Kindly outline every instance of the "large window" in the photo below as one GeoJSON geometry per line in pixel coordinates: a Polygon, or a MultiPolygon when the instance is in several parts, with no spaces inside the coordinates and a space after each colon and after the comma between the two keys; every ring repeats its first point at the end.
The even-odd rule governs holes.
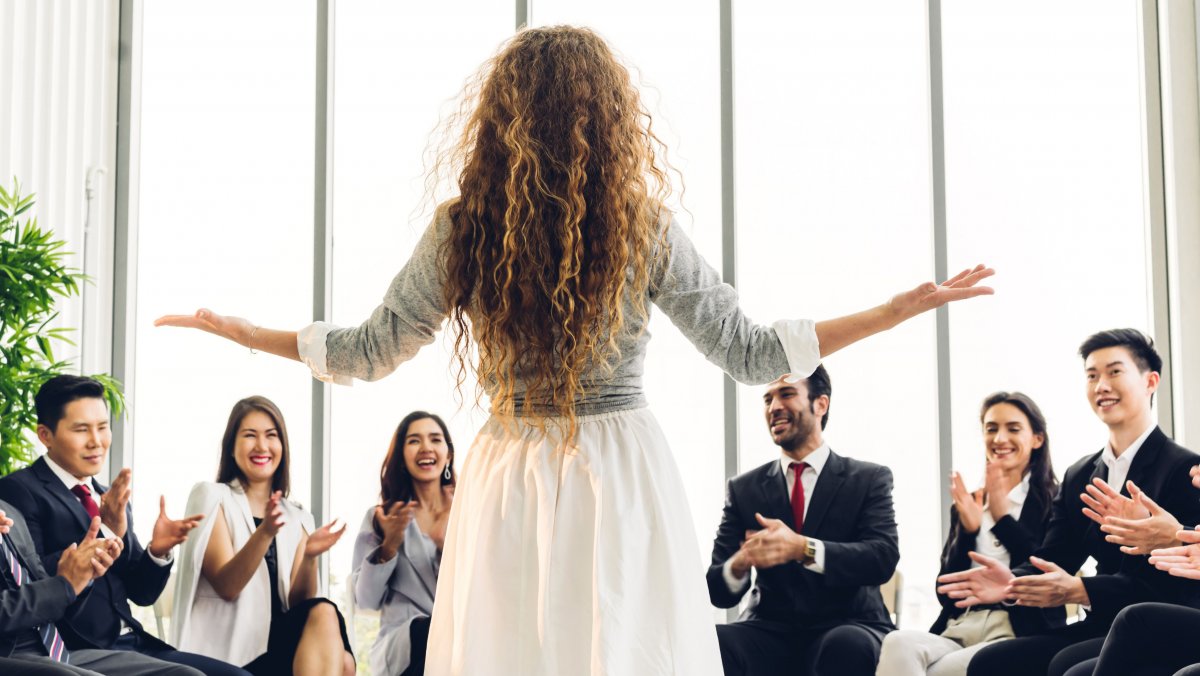
{"type": "MultiPolygon", "coordinates": [[[[736,105],[738,281],[744,304],[755,318],[768,322],[778,318],[830,318],[883,302],[890,294],[929,278],[932,270],[930,155],[928,131],[928,80],[924,3],[879,1],[849,5],[772,2],[738,6],[734,24],[736,105]]],[[[927,626],[937,614],[931,587],[941,543],[938,521],[938,480],[930,465],[937,457],[937,396],[933,317],[927,316],[826,359],[833,391],[826,439],[834,453],[890,466],[895,478],[894,498],[899,522],[906,626],[927,626]]],[[[765,429],[760,386],[740,388],[740,461],[743,472],[781,456],[765,429]]]]}
{"type": "Polygon", "coordinates": [[[287,420],[292,451],[292,497],[307,505],[310,491],[311,380],[303,369],[268,355],[252,355],[246,350],[197,332],[152,328],[154,317],[208,307],[270,326],[296,326],[311,316],[312,246],[314,5],[277,0],[246,5],[238,2],[196,4],[148,3],[144,10],[144,60],[141,99],[141,177],[139,210],[136,363],[133,385],[133,447],[125,457],[134,469],[133,499],[136,528],[146,541],[158,512],[158,495],[166,495],[169,514],[178,519],[194,482],[215,479],[222,433],[233,402],[255,393],[276,401],[287,420]]]}
{"type": "Polygon", "coordinates": [[[1136,4],[1071,3],[1037,4],[1037,21],[1030,21],[1030,4],[984,6],[967,3],[945,3],[943,17],[948,243],[950,261],[986,262],[998,269],[996,296],[957,308],[951,313],[954,462],[968,484],[981,484],[984,461],[978,408],[984,397],[995,390],[1021,390],[1033,397],[1047,417],[1054,463],[1059,475],[1077,458],[1102,448],[1108,434],[1088,405],[1078,345],[1096,330],[1126,326],[1152,330],[1145,207],[1138,26],[1136,4]]]}
{"type": "MultiPolygon", "coordinates": [[[[1049,418],[1057,470],[1104,443],[1104,432],[1085,403],[1076,346],[1091,331],[1117,326],[1151,327],[1139,30],[1133,5],[1078,3],[989,7],[943,2],[942,49],[948,261],[952,268],[985,262],[997,268],[997,294],[950,310],[951,392],[940,394],[933,314],[828,358],[834,393],[826,438],[836,453],[890,466],[901,539],[904,628],[926,627],[939,610],[932,588],[942,541],[939,429],[951,428],[954,466],[975,484],[983,471],[977,404],[994,389],[1021,389],[1036,398],[1049,418]],[[939,396],[952,402],[952,419],[939,421],[939,396]]],[[[293,449],[293,498],[310,503],[312,386],[306,369],[193,332],[151,328],[153,317],[208,306],[268,326],[301,327],[312,313],[314,114],[317,3],[274,0],[245,4],[223,0],[193,7],[148,2],[143,9],[136,313],[131,462],[138,531],[148,535],[161,493],[178,516],[192,483],[215,476],[221,432],[233,401],[253,393],[274,398],[287,416],[293,449]]],[[[847,5],[765,1],[737,5],[732,23],[736,266],[743,309],[761,324],[780,318],[826,318],[868,307],[933,276],[935,250],[927,2],[866,0],[847,5]]],[[[352,326],[368,316],[406,260],[442,194],[426,194],[432,132],[456,105],[463,84],[514,30],[513,4],[471,0],[415,5],[379,0],[337,3],[332,40],[332,322],[352,326]]],[[[675,214],[711,265],[721,268],[722,236],[720,17],[716,6],[701,10],[684,0],[641,1],[540,0],[531,6],[530,25],[579,24],[597,29],[629,64],[675,170],[675,214]]],[[[364,514],[378,499],[380,465],[398,420],[416,408],[438,413],[449,422],[460,466],[487,412],[476,405],[473,381],[456,397],[445,330],[435,343],[381,382],[332,388],[331,437],[330,515],[349,522],[349,534],[330,554],[331,596],[345,605],[353,539],[364,514]]],[[[726,464],[725,425],[737,423],[741,472],[780,457],[765,431],[759,387],[739,387],[737,410],[725,410],[722,375],[656,309],[645,375],[646,394],[672,446],[692,509],[700,575],[721,513],[726,464]]],[[[374,638],[374,617],[361,613],[355,620],[360,655],[374,638]]]]}

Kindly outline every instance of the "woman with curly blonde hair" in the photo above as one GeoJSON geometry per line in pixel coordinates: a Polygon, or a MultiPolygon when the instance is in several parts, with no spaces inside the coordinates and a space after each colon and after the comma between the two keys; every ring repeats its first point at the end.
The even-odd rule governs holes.
{"type": "Polygon", "coordinates": [[[462,467],[445,542],[430,632],[426,674],[554,674],[717,675],[722,668],[683,486],[663,434],[646,407],[641,385],[651,303],[658,306],[709,360],[743,383],[765,383],[785,372],[807,377],[825,355],[947,302],[991,292],[975,284],[993,272],[979,265],[940,285],[927,283],[866,311],[829,321],[789,320],[761,327],[742,315],[734,290],[706,263],[663,205],[669,191],[660,144],[627,70],[598,35],[583,28],[556,26],[519,31],[481,70],[462,105],[462,134],[439,158],[439,169],[455,171],[458,197],[438,207],[432,222],[372,316],[356,329],[313,324],[298,332],[271,330],[208,310],[158,319],[159,324],[203,329],[246,346],[302,361],[321,379],[381,379],[430,342],[446,319],[454,335],[459,387],[472,370],[493,411],[462,467]]]}

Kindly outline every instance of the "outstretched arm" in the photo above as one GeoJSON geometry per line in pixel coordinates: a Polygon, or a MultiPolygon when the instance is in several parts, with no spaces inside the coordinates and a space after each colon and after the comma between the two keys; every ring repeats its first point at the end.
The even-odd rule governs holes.
{"type": "Polygon", "coordinates": [[[822,358],[827,356],[847,346],[872,335],[890,329],[907,320],[928,311],[955,301],[994,293],[990,287],[977,286],[981,281],[993,275],[995,271],[980,264],[940,284],[926,282],[913,289],[893,296],[888,302],[867,310],[837,318],[817,322],[815,328],[822,358]]]}
{"type": "Polygon", "coordinates": [[[297,361],[301,361],[297,346],[297,332],[273,329],[257,326],[245,318],[221,315],[207,309],[201,309],[192,315],[166,315],[155,320],[154,325],[199,329],[226,339],[253,350],[266,352],[297,361]]]}

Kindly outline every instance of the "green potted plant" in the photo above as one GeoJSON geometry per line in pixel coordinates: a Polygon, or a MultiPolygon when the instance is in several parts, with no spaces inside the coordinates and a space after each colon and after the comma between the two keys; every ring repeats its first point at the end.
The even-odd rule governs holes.
{"type": "MultiPolygon", "coordinates": [[[[49,378],[70,370],[70,361],[55,359],[53,347],[56,341],[73,344],[68,337],[71,328],[47,328],[58,315],[55,305],[58,300],[79,294],[81,284],[87,281],[80,271],[64,266],[65,242],[54,238],[52,233],[39,227],[36,218],[17,219],[34,207],[34,195],[22,196],[15,177],[11,191],[0,185],[0,476],[18,469],[34,460],[34,442],[37,421],[33,398],[38,388],[49,378]]],[[[106,374],[92,376],[104,384],[110,409],[115,417],[125,410],[121,384],[106,374]]]]}

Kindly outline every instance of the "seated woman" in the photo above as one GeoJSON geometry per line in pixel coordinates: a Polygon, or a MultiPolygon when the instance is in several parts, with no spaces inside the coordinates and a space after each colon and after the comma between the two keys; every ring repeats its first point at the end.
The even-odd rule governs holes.
{"type": "MultiPolygon", "coordinates": [[[[1099,658],[1077,665],[1066,672],[1066,676],[1125,676],[1131,674],[1142,676],[1200,676],[1200,648],[1193,642],[1200,631],[1200,609],[1172,603],[1140,603],[1125,608],[1117,616],[1105,640],[1099,658]]],[[[1200,529],[1185,529],[1176,534],[1182,545],[1153,551],[1148,561],[1156,567],[1178,577],[1194,580],[1200,595],[1200,529]]],[[[1191,469],[1192,484],[1200,489],[1200,464],[1191,469]]]]}
{"type": "Polygon", "coordinates": [[[188,509],[206,516],[181,549],[177,576],[177,589],[171,629],[176,646],[238,665],[263,676],[354,674],[355,666],[344,620],[333,602],[320,596],[317,559],[334,545],[346,529],[333,530],[333,523],[315,530],[312,515],[286,498],[289,490],[289,445],[284,418],[274,403],[261,396],[251,396],[234,404],[225,430],[216,482],[200,482],[191,490],[188,509]]]}
{"type": "MultiPolygon", "coordinates": [[[[1045,420],[1039,408],[1029,397],[1018,392],[997,392],[984,400],[981,411],[987,465],[985,486],[973,494],[967,492],[960,474],[952,474],[950,489],[955,504],[951,511],[951,529],[942,553],[939,576],[973,567],[972,551],[997,559],[1009,566],[1025,562],[1042,540],[1058,485],[1052,466],[1045,420]]],[[[937,594],[944,610],[928,632],[906,630],[893,632],[885,637],[877,670],[877,676],[965,676],[972,655],[989,642],[1036,633],[1065,623],[1064,610],[997,606],[976,606],[966,611],[943,593],[937,594]]]]}
{"type": "Polygon", "coordinates": [[[368,659],[372,676],[418,676],[424,673],[426,645],[442,549],[456,479],[453,467],[454,448],[448,429],[440,417],[418,410],[403,418],[395,432],[381,471],[381,504],[367,510],[354,549],[355,568],[351,578],[357,606],[373,610],[382,610],[381,627],[368,659]]]}

